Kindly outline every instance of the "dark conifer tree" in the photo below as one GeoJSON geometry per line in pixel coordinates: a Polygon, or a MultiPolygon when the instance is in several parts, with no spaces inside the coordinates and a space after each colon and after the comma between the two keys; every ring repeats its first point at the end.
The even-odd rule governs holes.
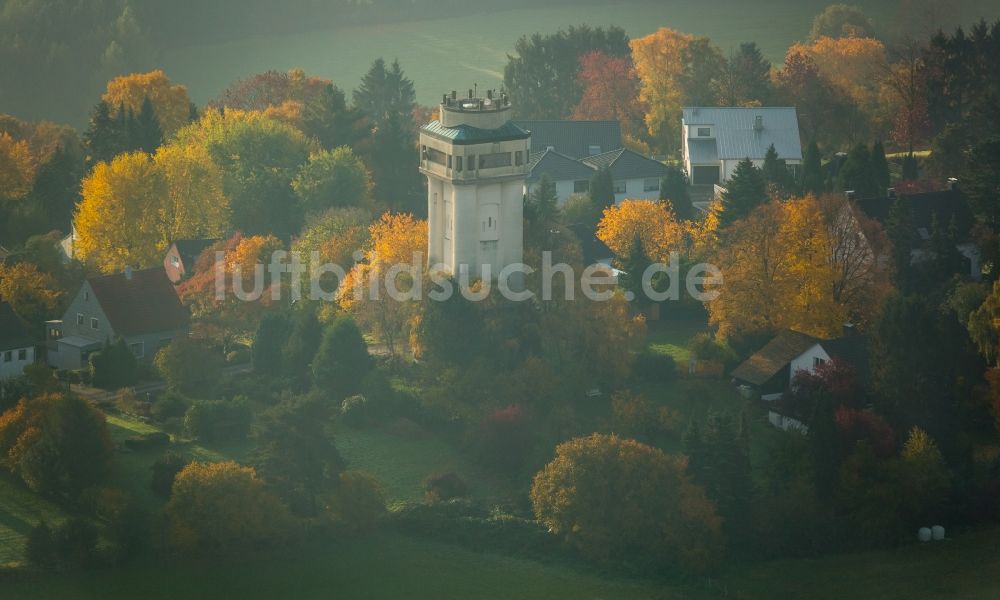
{"type": "Polygon", "coordinates": [[[803,161],[800,179],[800,186],[802,193],[822,194],[826,189],[825,177],[822,169],[820,152],[817,144],[814,140],[807,147],[803,157],[803,161]]]}
{"type": "Polygon", "coordinates": [[[677,219],[682,220],[692,220],[694,211],[691,201],[688,186],[688,178],[680,168],[667,166],[667,172],[661,180],[660,187],[659,199],[669,203],[677,219]]]}
{"type": "Polygon", "coordinates": [[[767,200],[767,191],[766,182],[761,170],[754,166],[750,159],[746,158],[738,163],[733,175],[726,184],[726,190],[722,195],[722,210],[720,214],[720,223],[725,226],[745,217],[755,208],[767,200]]]}

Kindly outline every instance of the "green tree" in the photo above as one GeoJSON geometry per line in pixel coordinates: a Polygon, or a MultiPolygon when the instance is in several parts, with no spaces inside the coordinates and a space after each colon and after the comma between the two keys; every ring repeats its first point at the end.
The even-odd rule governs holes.
{"type": "Polygon", "coordinates": [[[871,153],[865,144],[858,144],[849,151],[847,158],[841,166],[837,176],[836,185],[837,191],[854,191],[858,198],[871,198],[881,195],[878,191],[878,184],[873,170],[871,153]]]}
{"type": "Polygon", "coordinates": [[[108,389],[115,389],[135,384],[138,378],[137,363],[135,357],[123,338],[119,337],[112,342],[108,339],[100,351],[90,355],[89,360],[93,386],[108,389]]]}
{"type": "Polygon", "coordinates": [[[84,169],[84,162],[78,148],[70,149],[67,144],[60,144],[48,160],[39,166],[30,195],[31,200],[39,207],[46,217],[47,228],[66,232],[70,230],[73,212],[80,199],[80,187],[84,169]]]}
{"type": "Polygon", "coordinates": [[[743,106],[756,101],[766,106],[772,95],[771,64],[764,56],[757,44],[753,42],[741,43],[738,51],[732,54],[724,65],[724,70],[715,85],[721,106],[743,106]]]}
{"type": "Polygon", "coordinates": [[[371,185],[368,171],[361,159],[354,154],[350,147],[343,146],[330,151],[324,150],[312,155],[293,180],[291,184],[301,202],[303,208],[307,214],[319,213],[333,207],[356,206],[365,206],[370,199],[371,185]]]}
{"type": "Polygon", "coordinates": [[[684,171],[678,167],[668,166],[667,171],[661,180],[660,185],[659,199],[669,203],[676,218],[681,221],[694,219],[694,209],[690,199],[688,178],[684,171]]]}
{"type": "Polygon", "coordinates": [[[374,197],[384,206],[407,212],[420,213],[421,207],[416,194],[420,184],[417,167],[418,157],[414,144],[412,115],[390,114],[373,133],[371,162],[374,197]]]}
{"type": "Polygon", "coordinates": [[[271,312],[264,315],[260,320],[251,349],[252,364],[255,372],[276,376],[284,374],[283,369],[285,364],[283,350],[289,338],[290,329],[287,316],[282,313],[271,312]]]}
{"type": "Polygon", "coordinates": [[[206,396],[216,383],[221,370],[223,357],[221,353],[185,336],[178,336],[156,353],[154,360],[154,365],[169,388],[183,394],[206,396]]]}
{"type": "Polygon", "coordinates": [[[761,170],[768,187],[779,195],[783,195],[792,192],[793,181],[785,160],[780,158],[773,144],[768,147],[761,170]]]}
{"type": "Polygon", "coordinates": [[[589,186],[589,195],[596,207],[605,208],[616,205],[613,178],[610,169],[605,167],[598,169],[596,173],[591,178],[589,186]]]}
{"type": "Polygon", "coordinates": [[[685,460],[632,440],[598,434],[577,438],[556,446],[556,457],[535,476],[530,493],[535,516],[555,534],[565,539],[591,558],[639,558],[648,564],[660,566],[678,562],[690,568],[704,569],[717,560],[722,550],[721,521],[703,489],[691,481],[685,470],[685,460]]]}
{"type": "Polygon", "coordinates": [[[619,285],[632,294],[632,298],[639,304],[645,304],[648,299],[642,285],[642,277],[652,262],[646,252],[640,235],[637,230],[629,247],[628,253],[623,257],[616,259],[617,267],[624,273],[619,279],[619,285]]]}
{"type": "Polygon", "coordinates": [[[108,162],[125,149],[121,139],[124,133],[116,119],[112,117],[110,106],[102,100],[95,107],[92,112],[87,130],[83,133],[83,141],[87,154],[87,165],[92,165],[98,162],[108,162]]]}
{"type": "Polygon", "coordinates": [[[883,145],[881,141],[877,140],[873,146],[871,156],[871,164],[872,172],[877,188],[876,192],[880,195],[884,195],[890,186],[891,181],[888,163],[885,154],[883,145]]]}
{"type": "Polygon", "coordinates": [[[324,87],[316,104],[316,109],[308,111],[303,115],[303,128],[315,137],[325,149],[330,150],[343,146],[349,146],[357,152],[363,154],[365,149],[370,124],[363,110],[356,107],[348,107],[344,93],[339,87],[329,84],[324,87]]]}
{"type": "Polygon", "coordinates": [[[514,47],[514,54],[508,56],[508,62],[504,69],[504,86],[510,95],[514,110],[520,119],[566,119],[581,99],[583,92],[578,76],[581,57],[595,50],[611,57],[621,57],[630,55],[629,39],[621,27],[597,28],[581,25],[547,35],[537,33],[519,38],[514,47]]]}
{"type": "Polygon", "coordinates": [[[842,4],[831,4],[815,17],[813,22],[810,39],[814,41],[824,36],[833,38],[850,37],[874,37],[875,29],[871,21],[858,6],[842,4]]]}
{"type": "Polygon", "coordinates": [[[684,47],[680,54],[684,67],[677,79],[677,84],[684,98],[685,105],[698,106],[714,106],[719,104],[726,105],[726,100],[720,102],[721,84],[727,73],[727,61],[718,48],[706,36],[694,39],[684,47]]]}
{"type": "Polygon", "coordinates": [[[312,365],[313,379],[316,388],[338,402],[344,398],[358,392],[365,376],[373,367],[373,362],[365,342],[354,320],[348,316],[342,315],[326,328],[318,351],[312,365]]]}
{"type": "Polygon", "coordinates": [[[903,158],[901,179],[904,181],[913,181],[919,179],[919,166],[916,158],[911,152],[903,158]]]}
{"type": "Polygon", "coordinates": [[[308,385],[311,373],[311,366],[322,340],[322,328],[312,307],[303,307],[298,313],[293,316],[290,333],[282,352],[285,367],[284,372],[302,385],[308,385]]]}
{"type": "Polygon", "coordinates": [[[886,230],[887,236],[892,244],[895,277],[897,286],[904,290],[908,289],[913,280],[912,253],[915,242],[915,230],[911,205],[903,196],[898,196],[891,208],[886,230]]]}
{"type": "Polygon", "coordinates": [[[362,78],[361,85],[353,94],[354,106],[362,111],[367,115],[375,129],[380,129],[386,126],[390,119],[404,117],[409,124],[415,104],[415,93],[412,81],[405,76],[398,60],[394,60],[388,69],[383,58],[379,57],[373,63],[369,70],[362,78]]]}
{"type": "Polygon", "coordinates": [[[164,142],[164,135],[157,117],[152,103],[147,95],[144,99],[139,112],[135,119],[134,127],[135,129],[134,135],[136,148],[148,153],[153,153],[164,142]]]}
{"type": "Polygon", "coordinates": [[[819,148],[816,142],[812,141],[808,145],[804,154],[800,178],[800,187],[803,193],[822,194],[825,190],[825,177],[822,170],[821,159],[819,148]]]}
{"type": "Polygon", "coordinates": [[[557,204],[558,199],[555,182],[547,174],[543,174],[536,186],[525,198],[524,207],[525,233],[525,246],[542,250],[551,249],[552,245],[551,241],[552,231],[558,221],[559,210],[557,204]]]}
{"type": "Polygon", "coordinates": [[[748,157],[739,162],[732,176],[727,183],[721,199],[722,210],[719,216],[720,225],[727,226],[745,217],[756,207],[764,203],[767,199],[767,190],[765,178],[761,170],[754,166],[748,157]]]}
{"type": "Polygon", "coordinates": [[[330,417],[327,403],[311,398],[288,397],[274,407],[260,414],[254,430],[254,465],[269,487],[288,504],[294,513],[304,516],[315,516],[319,511],[319,497],[333,492],[344,463],[325,426],[330,417]]]}

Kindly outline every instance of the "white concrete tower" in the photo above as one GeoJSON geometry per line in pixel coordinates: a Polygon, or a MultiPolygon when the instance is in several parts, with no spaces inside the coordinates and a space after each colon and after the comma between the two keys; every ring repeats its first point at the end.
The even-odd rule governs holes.
{"type": "Polygon", "coordinates": [[[508,96],[490,91],[483,97],[478,97],[470,90],[467,98],[458,98],[456,92],[444,96],[440,108],[440,119],[423,126],[420,132],[420,170],[428,178],[428,266],[444,265],[444,270],[456,276],[466,269],[471,280],[484,278],[487,273],[493,280],[505,266],[522,261],[523,239],[523,198],[525,180],[529,172],[530,133],[510,122],[510,104],[508,96]]]}

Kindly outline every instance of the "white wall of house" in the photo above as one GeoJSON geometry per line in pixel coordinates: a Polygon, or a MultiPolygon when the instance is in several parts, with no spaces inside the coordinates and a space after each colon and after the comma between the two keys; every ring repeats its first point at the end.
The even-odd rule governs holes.
{"type": "Polygon", "coordinates": [[[790,379],[789,384],[791,384],[796,374],[801,371],[813,372],[819,361],[828,362],[831,358],[818,342],[805,352],[790,362],[790,379]]]}
{"type": "Polygon", "coordinates": [[[617,180],[614,183],[616,187],[615,200],[618,205],[625,199],[642,199],[657,200],[659,197],[659,178],[649,178],[648,182],[642,178],[617,180]],[[621,192],[617,191],[623,183],[625,191],[621,192]],[[655,184],[655,189],[645,189],[651,187],[655,184]]]}
{"type": "MultiPolygon", "coordinates": [[[[557,204],[561,206],[574,194],[575,182],[572,180],[555,181],[557,197],[557,204]]],[[[525,194],[531,194],[535,192],[538,186],[538,182],[533,182],[535,183],[526,184],[525,189],[525,194]]]]}
{"type": "Polygon", "coordinates": [[[25,367],[31,364],[35,361],[35,347],[26,347],[0,351],[0,379],[15,377],[21,375],[25,367]]]}

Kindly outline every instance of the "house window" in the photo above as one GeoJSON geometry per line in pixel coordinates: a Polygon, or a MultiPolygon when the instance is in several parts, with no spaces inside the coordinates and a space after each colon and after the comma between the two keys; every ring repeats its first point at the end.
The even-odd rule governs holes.
{"type": "Polygon", "coordinates": [[[502,152],[500,153],[493,153],[479,156],[479,168],[497,168],[511,166],[511,152],[502,152]]]}
{"type": "Polygon", "coordinates": [[[12,360],[12,352],[10,351],[5,351],[3,354],[3,361],[6,362],[11,362],[12,360]]]}
{"type": "Polygon", "coordinates": [[[475,170],[476,166],[476,155],[474,154],[470,154],[467,159],[467,165],[470,170],[475,170]]]}
{"type": "Polygon", "coordinates": [[[613,183],[613,191],[615,194],[626,193],[626,180],[615,180],[613,183]]]}
{"type": "Polygon", "coordinates": [[[463,157],[459,156],[458,155],[455,159],[456,163],[455,162],[455,167],[457,172],[461,172],[463,169],[463,157]]]}
{"type": "Polygon", "coordinates": [[[711,137],[711,129],[708,127],[697,127],[697,137],[711,137]]]}
{"type": "Polygon", "coordinates": [[[574,183],[574,193],[585,193],[589,192],[589,180],[575,180],[574,183]]]}
{"type": "Polygon", "coordinates": [[[523,163],[523,156],[522,151],[515,151],[514,156],[514,161],[516,166],[521,166],[523,163]]]}
{"type": "Polygon", "coordinates": [[[91,318],[90,323],[91,329],[96,330],[99,328],[99,322],[97,318],[91,318]]]}
{"type": "Polygon", "coordinates": [[[658,191],[660,188],[660,182],[659,178],[644,178],[644,192],[658,191]]]}
{"type": "Polygon", "coordinates": [[[171,263],[175,268],[179,268],[180,264],[179,258],[175,255],[171,255],[171,263]]]}
{"type": "Polygon", "coordinates": [[[18,350],[18,360],[21,361],[26,361],[27,359],[27,349],[22,348],[18,350]]]}
{"type": "Polygon", "coordinates": [[[588,154],[592,156],[596,155],[601,153],[601,146],[597,145],[589,145],[588,150],[588,154]]]}
{"type": "Polygon", "coordinates": [[[129,347],[135,358],[144,358],[144,342],[129,343],[129,347]]]}
{"type": "Polygon", "coordinates": [[[815,369],[820,367],[826,363],[826,360],[820,357],[814,357],[813,360],[813,368],[815,369]]]}
{"type": "Polygon", "coordinates": [[[76,318],[76,322],[78,326],[83,326],[84,322],[84,315],[81,313],[77,313],[76,318]]]}
{"type": "Polygon", "coordinates": [[[480,241],[480,251],[483,253],[496,252],[498,245],[498,240],[492,240],[490,241],[480,241]]]}
{"type": "Polygon", "coordinates": [[[448,168],[452,168],[453,163],[453,159],[452,155],[448,155],[447,158],[447,166],[448,168]]]}

